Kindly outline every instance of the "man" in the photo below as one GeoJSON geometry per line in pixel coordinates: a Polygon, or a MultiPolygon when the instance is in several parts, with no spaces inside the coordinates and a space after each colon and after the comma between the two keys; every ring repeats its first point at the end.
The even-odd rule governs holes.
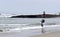
{"type": "Polygon", "coordinates": [[[43,23],[46,21],[43,19],[42,18],[41,23],[42,31],[40,32],[45,33],[45,31],[43,27],[43,23]]]}

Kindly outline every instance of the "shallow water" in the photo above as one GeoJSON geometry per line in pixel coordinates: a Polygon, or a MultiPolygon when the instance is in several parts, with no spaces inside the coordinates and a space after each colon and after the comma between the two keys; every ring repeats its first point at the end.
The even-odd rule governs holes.
{"type": "Polygon", "coordinates": [[[20,32],[16,31],[18,32],[14,31],[10,32],[0,33],[0,37],[30,37],[31,36],[43,34],[56,31],[60,31],[59,27],[60,29],[60,25],[52,25],[50,26],[49,24],[48,26],[44,26],[43,29],[41,26],[29,27],[22,28],[22,30],[20,32]]]}

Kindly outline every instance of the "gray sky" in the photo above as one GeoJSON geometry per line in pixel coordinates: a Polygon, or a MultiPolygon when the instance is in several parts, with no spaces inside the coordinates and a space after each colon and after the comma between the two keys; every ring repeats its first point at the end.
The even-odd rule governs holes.
{"type": "Polygon", "coordinates": [[[39,14],[43,12],[44,11],[46,11],[46,13],[56,13],[60,12],[60,0],[0,0],[0,13],[15,14],[39,14]]]}

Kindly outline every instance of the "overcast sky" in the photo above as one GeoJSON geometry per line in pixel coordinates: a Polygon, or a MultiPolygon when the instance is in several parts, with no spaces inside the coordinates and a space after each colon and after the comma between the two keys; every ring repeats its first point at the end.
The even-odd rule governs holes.
{"type": "Polygon", "coordinates": [[[7,14],[5,13],[10,14],[39,14],[43,12],[44,11],[46,11],[46,13],[55,13],[55,14],[59,12],[60,12],[60,0],[0,0],[0,13],[4,13],[7,14]]]}

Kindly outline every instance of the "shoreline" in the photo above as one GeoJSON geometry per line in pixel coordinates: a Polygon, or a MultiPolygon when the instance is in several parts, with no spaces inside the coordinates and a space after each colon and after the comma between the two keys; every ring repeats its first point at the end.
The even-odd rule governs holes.
{"type": "MultiPolygon", "coordinates": [[[[30,37],[38,36],[38,37],[48,34],[53,32],[60,31],[59,27],[60,29],[60,25],[46,25],[42,28],[41,26],[31,27],[26,27],[22,28],[20,32],[12,31],[13,32],[9,32],[5,33],[7,32],[1,34],[0,32],[0,37],[28,37],[32,36],[30,37]],[[43,34],[42,32],[43,29],[43,34]]],[[[46,36],[44,36],[44,37],[45,37],[46,36]]]]}
{"type": "Polygon", "coordinates": [[[60,37],[60,31],[54,31],[56,32],[52,32],[39,35],[31,36],[32,37],[60,37]]]}

